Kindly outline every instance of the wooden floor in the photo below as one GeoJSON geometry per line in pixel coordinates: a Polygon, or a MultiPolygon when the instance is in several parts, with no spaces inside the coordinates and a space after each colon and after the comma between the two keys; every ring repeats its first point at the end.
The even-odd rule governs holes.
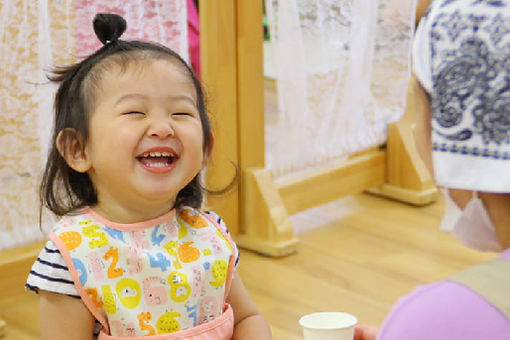
{"type": "MultiPolygon", "coordinates": [[[[388,310],[399,296],[409,291],[416,285],[436,280],[469,265],[495,256],[477,253],[460,246],[448,234],[437,231],[443,206],[441,202],[420,208],[366,194],[359,194],[292,216],[293,226],[299,231],[300,245],[296,254],[283,258],[267,258],[243,250],[241,256],[240,273],[253,298],[270,324],[275,340],[289,340],[302,339],[297,319],[304,314],[317,311],[346,311],[356,315],[362,323],[377,325],[381,323],[388,310]]],[[[38,339],[37,297],[33,294],[25,293],[0,300],[0,316],[8,323],[6,340],[27,340],[38,339]]],[[[1,278],[8,273],[0,273],[1,278]]]]}

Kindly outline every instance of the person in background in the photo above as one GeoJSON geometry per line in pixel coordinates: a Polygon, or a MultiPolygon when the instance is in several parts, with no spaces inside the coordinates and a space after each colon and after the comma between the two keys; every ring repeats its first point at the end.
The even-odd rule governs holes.
{"type": "Polygon", "coordinates": [[[440,229],[451,232],[461,243],[473,249],[501,253],[497,259],[476,265],[438,282],[418,287],[413,292],[399,300],[385,319],[380,329],[362,325],[356,329],[355,340],[443,340],[477,340],[481,339],[510,340],[510,77],[510,0],[435,0],[419,23],[413,46],[413,77],[411,86],[415,87],[419,109],[415,135],[417,149],[433,176],[445,199],[445,211],[440,229]]]}
{"type": "Polygon", "coordinates": [[[127,25],[122,17],[112,14],[97,14],[93,23],[96,34],[104,46],[77,64],[56,69],[52,79],[60,84],[55,99],[55,122],[52,145],[41,186],[41,202],[61,218],[49,234],[49,240],[30,272],[26,287],[40,294],[41,338],[55,340],[123,339],[127,337],[190,340],[271,339],[270,329],[249,296],[236,270],[238,251],[220,217],[214,213],[200,210],[204,189],[201,183],[201,171],[206,164],[213,146],[213,139],[200,82],[191,69],[176,53],[164,46],[148,42],[119,40],[127,25]]]}

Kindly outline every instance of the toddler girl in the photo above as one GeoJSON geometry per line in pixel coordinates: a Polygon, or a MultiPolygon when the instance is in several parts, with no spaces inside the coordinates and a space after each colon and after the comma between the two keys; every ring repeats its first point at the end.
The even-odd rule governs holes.
{"type": "Polygon", "coordinates": [[[151,336],[155,339],[271,339],[269,327],[251,300],[235,270],[239,254],[221,219],[214,213],[201,211],[202,193],[200,174],[210,155],[213,142],[201,85],[188,65],[170,49],[154,43],[118,40],[127,27],[124,19],[117,15],[99,13],[94,20],[94,30],[104,46],[78,64],[56,69],[52,80],[60,83],[55,100],[55,124],[51,148],[41,187],[41,201],[56,214],[62,217],[49,234],[49,240],[32,269],[26,287],[40,293],[41,332],[44,339],[114,339],[151,336]]]}

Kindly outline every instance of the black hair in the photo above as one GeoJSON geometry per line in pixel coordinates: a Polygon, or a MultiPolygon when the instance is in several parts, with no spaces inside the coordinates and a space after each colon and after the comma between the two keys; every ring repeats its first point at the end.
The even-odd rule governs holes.
{"type": "MultiPolygon", "coordinates": [[[[105,45],[81,61],[65,67],[55,67],[49,79],[60,84],[55,96],[54,108],[55,112],[54,128],[49,153],[40,188],[41,207],[45,206],[57,215],[61,216],[88,205],[93,205],[97,203],[97,196],[96,191],[87,173],[76,172],[68,165],[58,149],[56,143],[58,135],[66,129],[73,129],[82,139],[82,147],[86,145],[89,129],[89,116],[95,92],[104,72],[113,64],[125,67],[131,62],[141,59],[149,60],[166,58],[181,64],[191,79],[196,91],[197,104],[203,131],[203,152],[209,152],[212,132],[207,112],[204,91],[200,81],[185,61],[176,53],[169,48],[158,43],[141,41],[125,41],[119,39],[127,27],[126,22],[121,16],[114,14],[97,14],[93,21],[93,27],[98,39],[105,45]]],[[[204,192],[212,192],[205,189],[201,183],[200,173],[178,193],[174,207],[186,205],[196,208],[201,206],[204,192]]],[[[70,142],[75,136],[63,133],[61,139],[62,146],[70,142]]],[[[60,149],[65,151],[65,146],[60,149]]]]}

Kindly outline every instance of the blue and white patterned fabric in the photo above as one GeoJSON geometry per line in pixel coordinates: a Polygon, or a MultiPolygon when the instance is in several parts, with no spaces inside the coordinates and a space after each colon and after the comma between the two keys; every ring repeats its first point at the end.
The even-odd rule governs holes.
{"type": "Polygon", "coordinates": [[[431,5],[428,12],[421,21],[416,33],[413,48],[413,66],[415,75],[430,96],[431,104],[433,156],[436,184],[450,188],[469,189],[491,192],[510,192],[510,0],[436,0],[431,5]]]}

